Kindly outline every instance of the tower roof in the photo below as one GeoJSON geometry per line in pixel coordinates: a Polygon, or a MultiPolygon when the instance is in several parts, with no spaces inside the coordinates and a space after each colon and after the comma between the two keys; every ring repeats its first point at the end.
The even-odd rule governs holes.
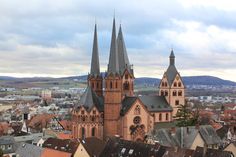
{"type": "Polygon", "coordinates": [[[122,74],[126,68],[128,70],[130,71],[130,66],[129,59],[127,53],[125,44],[122,31],[121,24],[119,30],[119,31],[117,39],[118,54],[119,60],[119,69],[122,74]]]}
{"type": "Polygon", "coordinates": [[[166,74],[169,86],[170,84],[171,86],[175,78],[178,73],[178,72],[175,66],[175,57],[173,49],[172,48],[171,53],[169,59],[170,59],[170,63],[168,68],[166,72],[166,74]]]}
{"type": "Polygon", "coordinates": [[[112,73],[113,74],[119,74],[120,70],[119,72],[119,66],[118,53],[116,39],[116,30],[115,19],[114,17],[113,22],[112,35],[111,39],[110,52],[109,60],[108,69],[108,74],[112,73]]]}
{"type": "Polygon", "coordinates": [[[100,75],[100,71],[99,58],[98,46],[97,33],[97,26],[95,23],[94,36],[93,45],[92,56],[91,65],[90,74],[95,76],[100,75]]]}
{"type": "Polygon", "coordinates": [[[90,86],[87,86],[87,87],[80,100],[80,106],[84,106],[89,112],[91,110],[94,105],[99,111],[101,111],[103,110],[103,99],[101,97],[97,96],[95,92],[94,92],[90,86]]]}

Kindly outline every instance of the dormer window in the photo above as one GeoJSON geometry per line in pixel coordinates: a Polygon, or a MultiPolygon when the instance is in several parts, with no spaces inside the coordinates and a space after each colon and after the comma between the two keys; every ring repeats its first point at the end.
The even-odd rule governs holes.
{"type": "Polygon", "coordinates": [[[175,81],[174,83],[174,87],[177,87],[177,83],[175,81]]]}
{"type": "Polygon", "coordinates": [[[178,84],[178,87],[181,87],[182,85],[180,81],[178,84]]]}

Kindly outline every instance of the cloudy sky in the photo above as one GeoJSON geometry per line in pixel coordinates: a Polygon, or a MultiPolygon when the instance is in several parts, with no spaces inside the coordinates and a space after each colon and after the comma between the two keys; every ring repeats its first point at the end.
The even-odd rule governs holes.
{"type": "Polygon", "coordinates": [[[201,75],[209,75],[216,76],[226,79],[236,81],[236,4],[234,0],[199,0],[128,0],[116,0],[118,1],[105,0],[0,0],[0,75],[7,75],[20,77],[31,76],[50,76],[55,77],[88,74],[91,55],[95,18],[98,25],[98,29],[100,61],[102,71],[106,70],[108,62],[112,23],[112,19],[115,13],[117,28],[122,25],[125,40],[130,62],[134,64],[135,76],[138,77],[144,76],[161,77],[168,65],[168,59],[172,46],[176,56],[176,65],[182,76],[201,75]]]}

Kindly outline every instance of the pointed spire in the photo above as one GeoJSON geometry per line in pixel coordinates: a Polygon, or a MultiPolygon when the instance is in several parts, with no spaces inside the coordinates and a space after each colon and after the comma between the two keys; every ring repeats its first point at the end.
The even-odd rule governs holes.
{"type": "Polygon", "coordinates": [[[175,65],[175,57],[173,49],[172,48],[171,53],[169,58],[170,60],[170,65],[175,65]]]}
{"type": "Polygon", "coordinates": [[[118,54],[119,60],[119,68],[121,72],[122,73],[123,73],[125,69],[131,70],[130,69],[130,65],[127,53],[125,44],[122,31],[121,24],[119,30],[119,31],[117,39],[118,54]]]}
{"type": "Polygon", "coordinates": [[[116,39],[116,30],[115,19],[114,17],[113,22],[112,35],[111,39],[110,52],[109,60],[108,69],[108,73],[112,73],[114,74],[119,73],[119,69],[118,54],[116,39]]]}
{"type": "Polygon", "coordinates": [[[95,22],[94,36],[93,45],[92,56],[91,65],[90,74],[95,76],[100,75],[100,71],[99,58],[98,46],[97,33],[97,26],[95,22]]]}

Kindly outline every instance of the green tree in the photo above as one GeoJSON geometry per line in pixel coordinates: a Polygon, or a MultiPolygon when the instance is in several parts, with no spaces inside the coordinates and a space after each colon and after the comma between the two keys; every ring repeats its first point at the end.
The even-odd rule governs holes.
{"type": "Polygon", "coordinates": [[[197,124],[199,115],[198,111],[194,112],[192,112],[190,108],[187,104],[185,105],[179,105],[177,113],[175,117],[173,118],[175,118],[177,123],[176,125],[180,127],[192,126],[197,124]]]}
{"type": "Polygon", "coordinates": [[[0,157],[3,157],[3,152],[1,148],[0,151],[0,157]]]}

